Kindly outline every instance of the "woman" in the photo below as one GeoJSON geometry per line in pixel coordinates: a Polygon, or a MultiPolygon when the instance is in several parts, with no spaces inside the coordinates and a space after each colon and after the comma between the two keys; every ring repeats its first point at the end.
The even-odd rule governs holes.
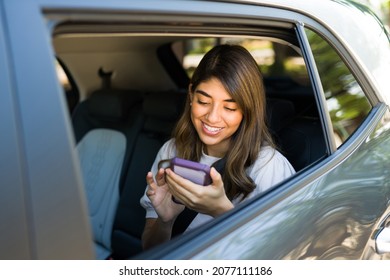
{"type": "Polygon", "coordinates": [[[230,210],[240,202],[264,191],[291,175],[295,172],[292,166],[275,148],[271,137],[265,123],[265,95],[262,76],[254,59],[245,48],[235,45],[220,45],[215,47],[206,54],[195,71],[191,80],[188,97],[183,114],[178,123],[171,140],[165,143],[157,155],[151,171],[146,176],[148,186],[144,195],[141,199],[141,204],[146,210],[146,223],[142,239],[144,248],[149,248],[170,239],[174,223],[179,214],[187,207],[199,212],[186,230],[192,229],[230,210]],[[178,157],[211,165],[221,158],[225,159],[224,171],[222,175],[212,168],[210,173],[212,182],[209,186],[199,186],[177,175],[170,169],[157,168],[160,162],[174,157],[178,157]],[[172,196],[179,200],[182,204],[173,201],[172,196]]]}

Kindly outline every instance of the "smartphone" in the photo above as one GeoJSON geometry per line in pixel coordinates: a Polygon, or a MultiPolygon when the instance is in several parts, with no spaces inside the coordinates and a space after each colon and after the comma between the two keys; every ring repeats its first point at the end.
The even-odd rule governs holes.
{"type": "Polygon", "coordinates": [[[187,179],[197,184],[205,186],[211,184],[210,170],[210,166],[200,163],[175,157],[171,161],[170,167],[174,172],[182,177],[187,179]]]}
{"type": "MultiPolygon", "coordinates": [[[[210,166],[196,162],[175,157],[171,161],[170,167],[172,171],[181,176],[197,184],[205,186],[211,184],[212,181],[210,175],[210,166]]],[[[182,204],[179,200],[172,196],[173,201],[177,203],[182,204]]]]}

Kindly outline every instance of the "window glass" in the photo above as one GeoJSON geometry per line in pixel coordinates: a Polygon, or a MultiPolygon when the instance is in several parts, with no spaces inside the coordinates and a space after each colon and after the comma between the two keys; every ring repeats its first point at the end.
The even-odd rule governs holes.
{"type": "Polygon", "coordinates": [[[347,140],[359,126],[372,108],[362,89],[348,68],[337,53],[321,36],[306,28],[306,32],[317,67],[321,81],[334,131],[334,136],[337,147],[347,140]]]}

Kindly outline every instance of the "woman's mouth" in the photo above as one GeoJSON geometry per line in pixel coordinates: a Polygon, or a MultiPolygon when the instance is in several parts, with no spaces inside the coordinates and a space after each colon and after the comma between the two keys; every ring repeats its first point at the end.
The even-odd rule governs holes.
{"type": "Polygon", "coordinates": [[[221,127],[216,127],[210,126],[204,123],[202,123],[204,130],[206,133],[214,135],[219,133],[223,128],[221,127]]]}

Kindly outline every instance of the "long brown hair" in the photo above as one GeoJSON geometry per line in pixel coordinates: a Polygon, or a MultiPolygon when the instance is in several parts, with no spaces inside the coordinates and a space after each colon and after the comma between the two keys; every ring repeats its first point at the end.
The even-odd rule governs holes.
{"type": "MultiPolygon", "coordinates": [[[[261,146],[265,144],[274,146],[271,136],[266,126],[265,113],[265,93],[262,76],[255,60],[245,48],[238,45],[218,45],[209,51],[203,58],[193,74],[189,90],[193,93],[200,83],[207,81],[212,78],[217,78],[223,85],[232,98],[236,101],[243,113],[243,118],[239,127],[232,137],[230,143],[230,148],[224,157],[226,161],[223,176],[224,186],[228,198],[232,199],[242,194],[244,199],[256,187],[253,181],[246,173],[246,169],[254,163],[259,155],[261,146]]],[[[200,139],[191,120],[191,94],[188,94],[183,114],[178,122],[173,134],[177,150],[177,156],[194,161],[199,161],[202,155],[203,144],[200,139]]]]}

